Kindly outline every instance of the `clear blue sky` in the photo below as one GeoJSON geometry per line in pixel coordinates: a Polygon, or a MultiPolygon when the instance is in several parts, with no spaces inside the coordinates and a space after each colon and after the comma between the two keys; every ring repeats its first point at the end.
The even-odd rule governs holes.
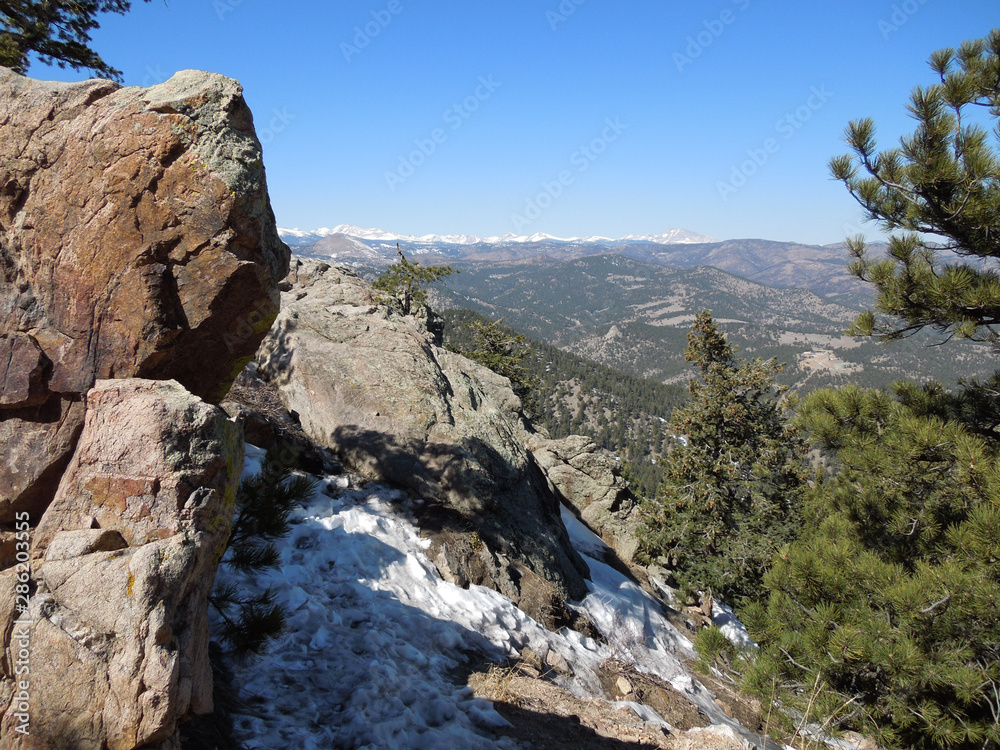
{"type": "MultiPolygon", "coordinates": [[[[912,86],[934,81],[925,61],[933,50],[984,35],[1000,23],[997,0],[844,0],[824,3],[789,0],[616,0],[357,0],[353,2],[232,0],[137,1],[127,16],[106,16],[92,43],[108,62],[124,71],[126,85],[151,85],[186,67],[222,72],[242,82],[262,141],[269,185],[278,225],[305,229],[349,223],[407,233],[621,235],[682,227],[721,238],[754,237],[826,244],[863,229],[860,211],[841,185],[830,180],[826,162],[846,149],[841,138],[849,119],[874,116],[885,147],[913,128],[904,108],[912,86]]],[[[78,80],[81,75],[37,64],[29,72],[36,77],[78,80]]]]}

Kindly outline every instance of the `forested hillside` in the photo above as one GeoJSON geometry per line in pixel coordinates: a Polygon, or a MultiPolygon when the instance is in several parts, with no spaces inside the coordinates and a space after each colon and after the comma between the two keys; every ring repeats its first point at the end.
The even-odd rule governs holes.
{"type": "Polygon", "coordinates": [[[924,379],[935,374],[932,361],[914,362],[914,371],[887,390],[849,386],[819,389],[802,400],[792,421],[774,425],[779,406],[766,363],[740,361],[707,315],[693,327],[687,355],[702,370],[692,407],[679,411],[673,427],[689,435],[685,449],[671,452],[666,461],[668,480],[645,516],[645,545],[651,562],[676,568],[676,577],[691,588],[732,596],[757,645],[738,654],[716,635],[699,639],[706,659],[730,667],[791,732],[854,730],[893,750],[994,750],[1000,746],[1000,431],[1000,370],[984,381],[963,355],[979,344],[994,368],[1000,347],[1000,277],[996,274],[1000,159],[990,132],[972,123],[982,110],[1000,118],[1000,31],[933,54],[929,63],[940,82],[913,90],[908,108],[917,125],[896,149],[878,150],[873,119],[851,121],[845,135],[850,152],[830,161],[831,173],[890,237],[886,254],[872,251],[861,236],[850,239],[851,272],[874,289],[873,303],[851,323],[849,334],[885,343],[886,356],[908,361],[898,345],[932,333],[954,360],[954,376],[971,376],[951,390],[924,379]],[[808,483],[787,467],[802,440],[826,460],[808,483]],[[730,574],[742,568],[748,572],[735,581],[730,574]]]}
{"type": "MultiPolygon", "coordinates": [[[[546,429],[552,437],[580,434],[592,437],[599,445],[621,457],[626,463],[634,488],[639,494],[652,495],[663,477],[659,460],[671,441],[667,423],[674,409],[687,400],[687,388],[625,374],[607,366],[560,349],[550,344],[527,338],[528,354],[521,360],[530,378],[537,379],[533,392],[531,417],[536,426],[546,429]]],[[[445,344],[459,351],[469,351],[474,347],[470,324],[486,318],[470,311],[453,309],[445,312],[445,344]]],[[[516,332],[505,327],[512,337],[516,332]]]]}
{"type": "Polygon", "coordinates": [[[694,372],[683,359],[687,331],[698,312],[706,308],[742,355],[777,359],[787,364],[778,381],[803,392],[826,386],[854,383],[868,387],[886,387],[899,378],[934,379],[953,385],[959,377],[986,376],[993,370],[989,350],[968,341],[941,348],[942,338],[927,331],[895,343],[890,351],[876,341],[847,337],[845,330],[861,309],[833,303],[805,290],[772,288],[711,267],[673,269],[617,255],[603,255],[546,265],[460,264],[461,272],[431,292],[434,306],[471,309],[493,319],[501,318],[515,330],[631,375],[684,385],[694,372]]]}

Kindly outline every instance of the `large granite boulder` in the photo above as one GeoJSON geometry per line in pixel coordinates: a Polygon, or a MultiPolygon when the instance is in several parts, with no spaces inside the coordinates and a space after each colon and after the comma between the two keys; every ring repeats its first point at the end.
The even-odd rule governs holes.
{"type": "Polygon", "coordinates": [[[243,456],[242,433],[220,408],[205,404],[174,381],[100,380],[86,397],[86,418],[77,450],[40,525],[31,535],[30,575],[37,588],[25,600],[14,597],[18,569],[0,571],[0,632],[6,645],[0,657],[0,747],[87,750],[119,750],[174,746],[178,723],[193,714],[212,711],[212,679],[208,656],[207,600],[228,535],[243,456]],[[25,725],[31,732],[26,736],[17,730],[25,725]]]}
{"type": "Polygon", "coordinates": [[[560,498],[615,551],[624,563],[631,562],[638,548],[637,528],[639,523],[638,500],[629,489],[616,460],[603,451],[589,438],[575,435],[556,440],[533,434],[528,440],[527,445],[560,498]]]}
{"type": "Polygon", "coordinates": [[[18,512],[28,512],[35,522],[53,496],[83,423],[83,396],[98,378],[174,378],[197,396],[217,402],[254,351],[277,310],[277,282],[287,273],[288,249],[278,238],[267,194],[260,147],[239,83],[215,74],[187,70],[152,88],[123,87],[104,79],[71,84],[36,81],[0,67],[0,446],[0,524],[9,524],[18,512]]]}
{"type": "Polygon", "coordinates": [[[524,444],[518,402],[505,379],[465,358],[441,348],[416,317],[398,315],[374,300],[370,286],[349,270],[311,261],[295,269],[282,296],[282,309],[257,355],[259,373],[277,386],[282,401],[312,439],[335,450],[346,464],[370,479],[393,482],[455,511],[489,548],[550,582],[562,597],[578,598],[585,594],[586,566],[571,546],[560,519],[558,502],[524,444]]]}

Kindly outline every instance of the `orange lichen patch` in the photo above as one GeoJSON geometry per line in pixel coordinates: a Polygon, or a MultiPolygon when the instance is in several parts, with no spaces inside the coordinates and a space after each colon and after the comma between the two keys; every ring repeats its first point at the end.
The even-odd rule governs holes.
{"type": "MultiPolygon", "coordinates": [[[[128,508],[134,505],[136,501],[151,503],[159,490],[159,482],[157,478],[117,476],[93,476],[84,483],[84,487],[91,495],[95,506],[99,506],[112,511],[118,515],[125,515],[128,508]]],[[[149,514],[148,507],[145,515],[149,514]]]]}

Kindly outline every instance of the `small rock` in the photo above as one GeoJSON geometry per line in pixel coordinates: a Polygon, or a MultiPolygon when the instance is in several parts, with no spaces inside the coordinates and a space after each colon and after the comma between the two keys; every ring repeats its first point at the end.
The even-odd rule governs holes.
{"type": "Polygon", "coordinates": [[[542,659],[530,646],[526,646],[521,652],[520,658],[523,663],[533,667],[536,671],[541,671],[544,665],[542,659]]]}
{"type": "Polygon", "coordinates": [[[623,676],[619,676],[616,681],[616,685],[623,696],[628,696],[633,692],[633,688],[630,682],[623,676]]]}
{"type": "Polygon", "coordinates": [[[548,666],[555,671],[561,674],[568,675],[573,675],[573,670],[565,658],[555,650],[550,650],[545,657],[545,661],[548,666]]]}
{"type": "Polygon", "coordinates": [[[526,676],[530,678],[536,679],[540,677],[540,671],[527,663],[521,662],[518,666],[519,671],[526,676]]]}

